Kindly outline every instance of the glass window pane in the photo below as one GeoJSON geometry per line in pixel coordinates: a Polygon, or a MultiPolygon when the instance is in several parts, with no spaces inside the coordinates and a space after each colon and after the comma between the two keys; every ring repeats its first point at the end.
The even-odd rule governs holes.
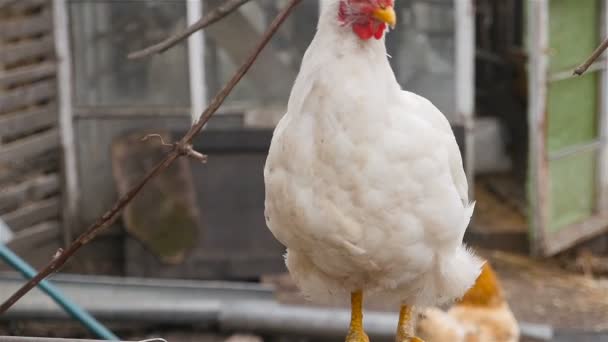
{"type": "Polygon", "coordinates": [[[126,59],[128,53],[160,41],[168,35],[183,29],[186,25],[186,1],[170,1],[156,0],[134,1],[90,0],[69,1],[72,43],[75,102],[80,106],[149,106],[153,105],[174,106],[189,106],[189,84],[187,54],[187,44],[181,44],[160,55],[143,59],[133,60],[126,59]]]}
{"type": "MultiPolygon", "coordinates": [[[[302,2],[287,20],[257,60],[249,72],[226,101],[227,106],[249,109],[256,108],[275,108],[278,113],[283,114],[291,88],[297,74],[302,57],[316,30],[318,11],[318,1],[307,0],[302,2]]],[[[213,96],[232,76],[236,69],[246,58],[253,49],[280,9],[285,5],[285,1],[266,0],[250,1],[238,11],[211,26],[205,31],[206,43],[206,73],[209,96],[213,96]]],[[[206,0],[205,7],[209,9],[221,4],[223,0],[206,0]]]]}

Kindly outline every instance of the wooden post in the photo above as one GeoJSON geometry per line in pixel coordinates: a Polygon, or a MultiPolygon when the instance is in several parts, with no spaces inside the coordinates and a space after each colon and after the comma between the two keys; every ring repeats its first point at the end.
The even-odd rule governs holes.
{"type": "Polygon", "coordinates": [[[546,142],[547,136],[547,115],[546,111],[547,91],[548,49],[549,45],[548,18],[549,7],[548,0],[528,1],[529,7],[528,11],[529,39],[530,62],[529,67],[529,134],[530,144],[529,153],[531,182],[530,197],[531,213],[530,218],[531,228],[533,232],[532,243],[532,253],[541,256],[546,248],[546,229],[548,224],[549,214],[548,192],[549,182],[548,156],[546,142]]]}
{"type": "MultiPolygon", "coordinates": [[[[603,71],[601,72],[600,103],[599,132],[599,140],[601,145],[599,150],[597,175],[598,177],[598,209],[600,213],[608,214],[608,58],[604,57],[601,61],[603,65],[603,71]]],[[[608,36],[608,5],[606,1],[602,1],[601,32],[601,40],[608,36]]]]}
{"type": "Polygon", "coordinates": [[[54,34],[55,47],[58,64],[57,82],[58,84],[58,105],[60,136],[63,153],[64,202],[63,218],[64,226],[63,230],[64,242],[68,246],[72,239],[71,228],[76,222],[79,195],[78,186],[78,177],[76,161],[76,154],[74,137],[71,66],[69,31],[69,23],[68,10],[66,4],[66,0],[55,0],[53,4],[54,34]]]}

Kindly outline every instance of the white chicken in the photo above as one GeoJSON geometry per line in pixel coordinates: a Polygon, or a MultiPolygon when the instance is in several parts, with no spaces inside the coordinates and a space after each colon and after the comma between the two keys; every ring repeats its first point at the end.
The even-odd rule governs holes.
{"type": "Polygon", "coordinates": [[[362,329],[362,294],[388,299],[401,306],[397,335],[397,342],[415,341],[410,320],[413,305],[423,307],[449,301],[462,296],[478,277],[482,262],[461,245],[473,208],[467,196],[468,187],[459,150],[449,123],[441,112],[425,98],[401,89],[388,62],[384,39],[387,25],[394,26],[396,22],[393,0],[323,0],[317,32],[304,57],[289,100],[287,112],[276,127],[264,171],[266,190],[265,212],[267,225],[276,238],[287,247],[286,264],[295,281],[304,293],[313,300],[323,302],[351,299],[352,316],[347,342],[370,341],[362,329]]]}

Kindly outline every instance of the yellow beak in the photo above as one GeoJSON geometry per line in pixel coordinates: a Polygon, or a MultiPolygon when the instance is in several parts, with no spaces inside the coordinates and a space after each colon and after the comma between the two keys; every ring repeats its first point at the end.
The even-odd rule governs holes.
{"type": "Polygon", "coordinates": [[[389,6],[384,8],[379,8],[375,10],[372,12],[372,16],[379,21],[383,22],[387,24],[392,28],[394,28],[397,22],[397,19],[395,11],[393,7],[389,6]]]}

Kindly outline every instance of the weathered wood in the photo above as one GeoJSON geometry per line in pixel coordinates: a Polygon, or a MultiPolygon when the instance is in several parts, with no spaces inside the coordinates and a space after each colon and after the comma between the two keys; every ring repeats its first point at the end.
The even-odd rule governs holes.
{"type": "MultiPolygon", "coordinates": [[[[179,159],[169,168],[150,182],[126,208],[123,215],[123,220],[126,230],[148,247],[154,255],[158,256],[162,262],[170,264],[177,264],[182,262],[187,252],[191,250],[197,243],[199,232],[199,219],[192,177],[187,159],[179,159]]],[[[146,133],[135,133],[117,140],[112,147],[112,163],[114,176],[119,194],[122,196],[133,187],[148,170],[150,165],[163,158],[167,149],[156,141],[142,143],[141,138],[146,133]]],[[[170,141],[172,137],[168,134],[163,134],[163,141],[170,141]]]]}
{"type": "Polygon", "coordinates": [[[551,236],[546,242],[543,254],[547,256],[552,256],[583,241],[583,240],[592,238],[606,232],[608,229],[608,215],[604,214],[599,214],[575,224],[572,224],[551,235],[551,236]]]}
{"type": "Polygon", "coordinates": [[[14,163],[37,156],[43,153],[56,148],[59,146],[59,134],[58,129],[54,128],[45,132],[22,139],[13,142],[5,145],[0,145],[0,163],[14,163]]]}
{"type": "Polygon", "coordinates": [[[0,192],[0,212],[4,212],[16,209],[21,204],[26,202],[37,201],[59,192],[60,181],[58,174],[50,174],[36,177],[14,186],[2,189],[0,192]]]}
{"type": "Polygon", "coordinates": [[[532,3],[528,15],[530,42],[530,58],[529,75],[530,79],[529,128],[530,140],[529,144],[531,185],[530,198],[529,202],[532,208],[531,222],[533,253],[539,255],[545,253],[547,238],[547,227],[549,220],[548,194],[549,184],[547,153],[547,90],[547,70],[549,61],[546,51],[549,44],[548,20],[549,4],[548,0],[540,0],[532,3]]]}
{"type": "Polygon", "coordinates": [[[69,5],[67,0],[56,0],[53,4],[53,17],[55,45],[57,64],[57,76],[58,94],[57,98],[60,135],[62,150],[61,160],[63,180],[62,194],[63,206],[62,214],[63,224],[62,234],[64,245],[68,246],[73,240],[72,228],[78,225],[77,216],[78,200],[80,196],[79,182],[76,158],[77,142],[75,135],[73,109],[74,105],[72,67],[72,48],[70,33],[69,5]]]}
{"type": "Polygon", "coordinates": [[[37,81],[55,75],[56,71],[56,66],[55,62],[47,62],[25,67],[13,69],[8,71],[0,72],[0,86],[9,86],[37,81]]]}
{"type": "Polygon", "coordinates": [[[106,120],[125,119],[133,119],[145,117],[189,117],[189,107],[176,107],[178,106],[167,107],[160,106],[148,107],[143,106],[131,107],[80,107],[75,108],[75,118],[100,119],[106,120]]]}
{"type": "Polygon", "coordinates": [[[22,12],[27,11],[41,7],[41,6],[50,4],[52,0],[0,0],[0,10],[7,10],[13,12],[22,12]]]}
{"type": "Polygon", "coordinates": [[[46,8],[38,14],[26,17],[12,19],[0,21],[0,39],[7,40],[25,38],[52,32],[52,18],[50,8],[46,8]]]}
{"type": "MultiPolygon", "coordinates": [[[[43,243],[38,246],[32,246],[28,248],[23,248],[18,255],[28,263],[35,269],[39,269],[45,266],[54,255],[56,254],[57,250],[61,247],[59,239],[50,239],[43,243]]],[[[5,271],[15,271],[10,266],[4,263],[0,263],[0,272],[5,271]]]]}
{"type": "Polygon", "coordinates": [[[24,134],[40,130],[46,127],[55,126],[58,120],[57,111],[55,104],[52,104],[44,106],[36,107],[31,107],[26,110],[15,112],[10,114],[0,115],[0,136],[20,136],[24,134]]]}
{"type": "Polygon", "coordinates": [[[36,82],[30,85],[17,88],[0,95],[0,113],[6,113],[26,106],[38,104],[40,102],[54,98],[56,94],[56,85],[55,80],[36,82]]]}
{"type": "Polygon", "coordinates": [[[106,232],[101,234],[78,253],[78,257],[71,260],[64,268],[62,272],[68,273],[113,275],[124,276],[124,257],[123,244],[124,234],[122,230],[114,229],[114,233],[106,232]]]}
{"type": "Polygon", "coordinates": [[[12,44],[7,46],[3,46],[0,50],[0,64],[14,64],[21,61],[35,58],[44,57],[50,58],[54,56],[54,43],[51,35],[47,35],[39,39],[31,39],[12,44]]]}
{"type": "Polygon", "coordinates": [[[50,240],[58,240],[60,233],[60,225],[58,221],[46,221],[20,231],[14,237],[8,244],[8,245],[14,252],[19,253],[28,251],[50,240]]]}
{"type": "MultiPolygon", "coordinates": [[[[608,59],[604,59],[603,62],[604,69],[601,74],[600,85],[600,93],[604,95],[599,97],[600,103],[599,129],[598,131],[600,140],[603,142],[599,152],[597,164],[597,180],[598,184],[597,199],[597,210],[603,214],[608,215],[608,99],[606,95],[608,92],[608,59]]],[[[602,0],[602,37],[608,36],[608,3],[602,0]]]]}
{"type": "Polygon", "coordinates": [[[2,217],[8,226],[15,232],[19,232],[19,231],[45,221],[58,218],[60,215],[60,198],[55,197],[36,202],[4,215],[2,217]]]}
{"type": "Polygon", "coordinates": [[[46,152],[35,158],[27,160],[19,160],[14,162],[16,163],[9,165],[0,165],[0,184],[15,184],[29,179],[34,176],[45,173],[53,173],[59,171],[59,160],[60,150],[57,145],[57,148],[46,152]]]}

